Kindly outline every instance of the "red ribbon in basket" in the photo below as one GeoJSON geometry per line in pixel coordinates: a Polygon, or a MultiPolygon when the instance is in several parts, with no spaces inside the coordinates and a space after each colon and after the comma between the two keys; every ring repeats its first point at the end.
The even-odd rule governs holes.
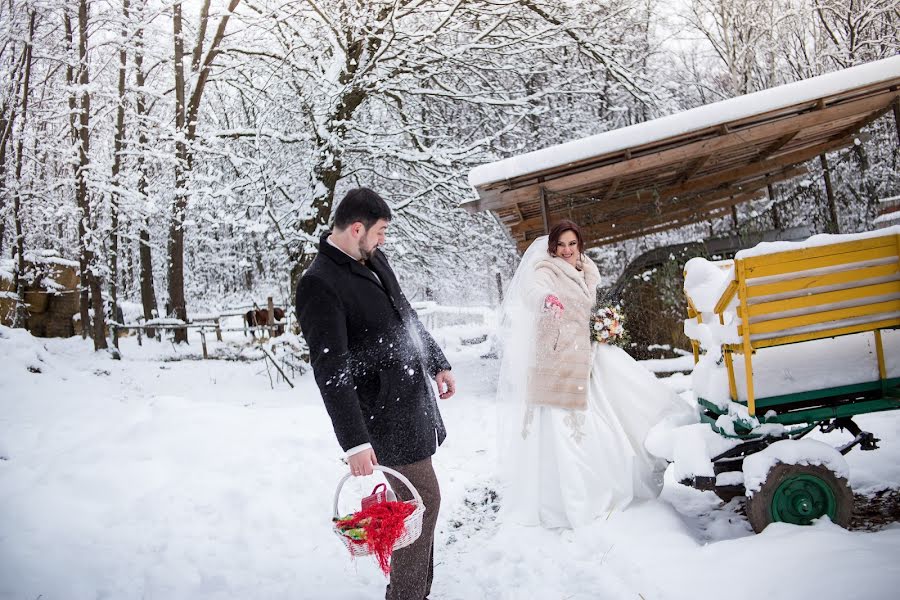
{"type": "Polygon", "coordinates": [[[361,528],[366,532],[365,540],[350,539],[352,543],[365,543],[376,557],[380,568],[387,576],[390,572],[390,561],[394,544],[403,534],[406,528],[404,520],[415,510],[415,506],[406,502],[390,501],[383,501],[370,504],[351,516],[340,519],[341,529],[361,528]]]}

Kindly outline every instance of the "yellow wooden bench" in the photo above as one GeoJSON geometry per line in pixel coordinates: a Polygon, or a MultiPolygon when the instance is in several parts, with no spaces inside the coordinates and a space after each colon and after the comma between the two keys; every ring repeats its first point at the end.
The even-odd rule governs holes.
{"type": "MultiPolygon", "coordinates": [[[[759,349],[864,332],[873,332],[881,384],[885,388],[898,384],[887,379],[881,330],[900,327],[900,236],[893,227],[888,233],[844,242],[771,252],[756,249],[739,252],[733,263],[731,278],[713,310],[722,324],[726,323],[725,315],[730,309],[736,313],[739,343],[723,345],[722,349],[729,379],[729,392],[733,400],[737,399],[733,353],[744,356],[748,413],[752,416],[756,414],[753,375],[753,353],[759,349]]],[[[689,312],[697,315],[689,300],[689,312]]]]}

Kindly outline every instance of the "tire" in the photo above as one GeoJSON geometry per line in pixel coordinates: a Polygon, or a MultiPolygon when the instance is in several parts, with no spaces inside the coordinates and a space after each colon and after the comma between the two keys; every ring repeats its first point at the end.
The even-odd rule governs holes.
{"type": "Polygon", "coordinates": [[[785,522],[800,525],[810,525],[813,520],[827,515],[835,524],[846,528],[850,522],[853,506],[853,494],[846,479],[837,477],[834,472],[820,465],[796,465],[779,463],[770,469],[762,486],[747,501],[747,516],[755,532],[760,533],[772,522],[785,522]]]}

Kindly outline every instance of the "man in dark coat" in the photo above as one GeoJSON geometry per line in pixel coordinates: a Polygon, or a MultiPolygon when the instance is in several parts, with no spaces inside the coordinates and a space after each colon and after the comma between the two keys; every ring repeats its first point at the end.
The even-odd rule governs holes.
{"type": "MultiPolygon", "coordinates": [[[[386,596],[387,600],[421,600],[429,595],[433,574],[433,538],[441,497],[431,458],[446,434],[430,379],[435,378],[440,399],[450,398],[456,391],[449,363],[406,299],[384,254],[377,248],[383,244],[391,216],[390,207],[372,190],[361,188],[350,191],[336,208],[333,231],[322,235],[319,253],[298,284],[296,299],[297,313],[303,335],[309,346],[313,371],[338,440],[346,454],[353,476],[371,475],[375,464],[387,465],[405,475],[418,490],[426,507],[421,537],[414,543],[393,553],[391,574],[386,596]]],[[[401,500],[412,497],[404,485],[388,475],[389,481],[401,500]]]]}

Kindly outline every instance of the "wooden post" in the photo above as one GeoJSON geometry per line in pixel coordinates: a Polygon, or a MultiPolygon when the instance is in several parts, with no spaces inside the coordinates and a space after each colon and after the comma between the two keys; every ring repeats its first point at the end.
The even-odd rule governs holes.
{"type": "Polygon", "coordinates": [[[220,323],[220,319],[218,316],[215,320],[215,329],[217,341],[221,342],[223,341],[221,327],[220,323]]]}
{"type": "Polygon", "coordinates": [[[748,411],[751,417],[756,415],[752,361],[752,355],[753,351],[750,336],[750,320],[747,299],[746,273],[743,260],[735,260],[735,267],[736,278],[739,283],[738,297],[740,302],[738,315],[741,319],[741,327],[742,345],[745,363],[746,390],[748,411]]]}
{"type": "MultiPolygon", "coordinates": [[[[202,354],[204,359],[208,358],[206,339],[205,334],[205,330],[201,326],[200,331],[202,350],[202,354]]],[[[184,330],[187,331],[187,329],[184,330]]]]}
{"type": "Polygon", "coordinates": [[[274,323],[275,319],[274,314],[274,303],[272,297],[267,297],[268,323],[268,335],[269,339],[275,338],[275,328],[274,323]]]}
{"type": "Polygon", "coordinates": [[[823,171],[823,175],[825,183],[827,199],[829,211],[829,217],[831,221],[829,229],[829,233],[840,234],[840,229],[837,214],[833,189],[826,154],[822,153],[820,156],[820,160],[823,171]]]}
{"type": "Polygon", "coordinates": [[[895,100],[893,104],[893,111],[898,140],[898,145],[900,145],[900,100],[895,100]]]}
{"type": "Polygon", "coordinates": [[[142,333],[143,327],[139,326],[136,331],[137,331],[137,342],[140,348],[141,345],[142,347],[142,333]]]}
{"type": "Polygon", "coordinates": [[[886,387],[887,381],[887,373],[885,365],[885,360],[881,330],[875,330],[876,353],[879,371],[879,376],[882,381],[882,387],[886,387]]]}
{"type": "Polygon", "coordinates": [[[731,207],[731,212],[733,223],[733,230],[738,233],[738,216],[737,209],[734,203],[731,207]]]}
{"type": "Polygon", "coordinates": [[[773,227],[777,230],[781,230],[782,226],[780,220],[773,187],[770,182],[767,186],[767,190],[768,196],[772,204],[771,210],[773,219],[773,227]]]}
{"type": "Polygon", "coordinates": [[[545,234],[549,234],[550,229],[549,224],[549,207],[545,189],[542,185],[540,188],[540,193],[541,211],[543,223],[544,231],[545,234]]]}

